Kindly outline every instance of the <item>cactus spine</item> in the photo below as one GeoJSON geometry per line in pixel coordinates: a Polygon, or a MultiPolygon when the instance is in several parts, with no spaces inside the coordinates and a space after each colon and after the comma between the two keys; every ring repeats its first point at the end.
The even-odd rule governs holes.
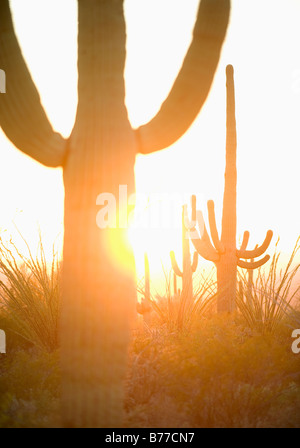
{"type": "Polygon", "coordinates": [[[218,312],[232,312],[235,308],[235,303],[237,283],[237,266],[251,270],[261,266],[269,260],[269,255],[264,256],[262,259],[256,261],[250,260],[261,256],[265,252],[269,245],[272,238],[273,232],[269,229],[262,245],[252,250],[247,250],[247,246],[249,239],[249,231],[244,232],[243,240],[240,249],[236,250],[236,186],[237,182],[236,153],[237,142],[236,137],[235,106],[234,86],[233,67],[229,65],[226,69],[227,103],[226,152],[225,183],[223,201],[222,228],[221,238],[219,238],[215,216],[214,203],[211,199],[207,204],[211,241],[206,229],[202,214],[201,212],[196,210],[196,197],[192,196],[192,223],[189,224],[189,234],[195,248],[202,257],[215,263],[217,270],[218,296],[218,312]],[[200,231],[200,236],[196,228],[197,221],[200,231]]]}
{"type": "MultiPolygon", "coordinates": [[[[174,251],[170,251],[170,257],[173,270],[175,275],[182,278],[182,285],[181,300],[179,317],[182,319],[184,315],[185,310],[188,310],[191,306],[193,302],[193,285],[192,274],[196,271],[198,263],[198,253],[194,251],[192,263],[191,262],[190,248],[189,237],[189,232],[186,226],[187,214],[187,209],[185,204],[182,208],[182,270],[179,269],[176,259],[174,251]]],[[[182,326],[183,322],[179,322],[179,327],[182,326]]]]}

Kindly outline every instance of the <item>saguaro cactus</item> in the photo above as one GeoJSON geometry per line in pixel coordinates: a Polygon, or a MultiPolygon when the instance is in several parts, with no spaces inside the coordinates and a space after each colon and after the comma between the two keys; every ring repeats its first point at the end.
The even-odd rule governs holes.
{"type": "MultiPolygon", "coordinates": [[[[189,235],[189,231],[186,225],[186,216],[187,212],[185,204],[182,208],[182,270],[179,269],[176,259],[174,251],[170,251],[170,257],[173,270],[176,275],[182,278],[181,307],[179,314],[183,318],[185,309],[187,309],[192,305],[193,301],[193,285],[192,276],[197,268],[198,262],[198,253],[194,252],[193,256],[193,260],[191,264],[190,248],[189,235]]],[[[183,322],[179,322],[179,326],[181,326],[183,322]]]]}
{"type": "Polygon", "coordinates": [[[144,280],[144,294],[142,298],[140,303],[137,303],[137,310],[139,314],[143,315],[144,322],[148,325],[151,323],[151,319],[150,315],[152,310],[151,302],[150,281],[150,272],[149,261],[147,253],[145,251],[144,258],[144,273],[145,271],[144,280]]]}
{"type": "Polygon", "coordinates": [[[129,196],[134,190],[134,169],[135,157],[138,152],[145,154],[170,146],[188,129],[206,100],[218,62],[228,23],[230,0],[201,0],[191,45],[170,93],[156,116],[136,132],[131,127],[124,101],[125,95],[124,74],[126,34],[122,0],[78,0],[78,106],[75,124],[68,141],[54,131],[42,107],[39,95],[24,61],[14,32],[8,0],[0,0],[0,66],[6,73],[6,93],[0,97],[0,123],[3,130],[15,146],[44,165],[63,168],[65,199],[61,329],[62,359],[62,417],[64,426],[79,427],[119,427],[122,423],[122,385],[125,375],[130,316],[133,312],[136,298],[133,255],[124,228],[97,228],[96,223],[96,199],[102,192],[110,192],[118,199],[119,185],[127,185],[129,196]]]}
{"type": "Polygon", "coordinates": [[[244,232],[242,244],[239,250],[236,249],[236,188],[237,180],[236,157],[236,137],[235,104],[233,71],[233,67],[229,65],[226,69],[227,87],[227,119],[226,152],[225,183],[223,202],[222,227],[221,239],[219,237],[215,218],[214,203],[212,200],[208,201],[208,216],[212,242],[206,229],[201,211],[196,211],[196,197],[192,196],[192,223],[188,224],[190,236],[195,248],[202,257],[215,263],[217,268],[217,279],[219,296],[218,299],[218,312],[233,311],[235,307],[237,272],[237,266],[248,269],[254,269],[266,263],[270,257],[267,255],[261,259],[256,261],[246,261],[260,256],[265,252],[269,245],[272,238],[273,232],[269,229],[262,245],[252,250],[246,250],[249,239],[249,231],[244,232]],[[195,227],[197,221],[200,229],[200,236],[195,227]]]}
{"type": "Polygon", "coordinates": [[[177,288],[177,276],[175,272],[173,272],[173,291],[174,297],[178,296],[180,293],[180,289],[177,288]]]}

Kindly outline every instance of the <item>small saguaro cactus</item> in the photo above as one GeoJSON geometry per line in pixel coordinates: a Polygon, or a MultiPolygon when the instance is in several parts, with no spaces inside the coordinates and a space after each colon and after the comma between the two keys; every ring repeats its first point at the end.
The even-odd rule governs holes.
{"type": "Polygon", "coordinates": [[[269,229],[262,245],[252,250],[247,250],[249,238],[249,232],[245,231],[240,249],[236,249],[236,188],[237,180],[236,157],[236,137],[235,104],[234,87],[233,68],[230,64],[226,69],[227,103],[226,152],[225,183],[223,201],[222,228],[221,238],[219,238],[215,217],[214,202],[211,200],[207,202],[209,224],[212,242],[207,232],[201,211],[196,211],[196,197],[192,195],[192,223],[188,224],[190,237],[196,250],[202,257],[215,263],[217,270],[218,298],[218,312],[232,312],[235,308],[235,304],[237,281],[237,266],[251,270],[261,266],[269,260],[269,255],[265,255],[262,259],[256,261],[250,260],[261,256],[265,252],[269,245],[272,238],[273,232],[269,229]],[[201,237],[195,227],[198,221],[201,237]]]}
{"type": "Polygon", "coordinates": [[[193,287],[192,274],[196,271],[198,263],[198,253],[194,251],[193,260],[191,264],[190,246],[188,230],[186,226],[186,218],[187,212],[185,204],[182,208],[182,264],[183,262],[182,272],[179,268],[176,260],[174,251],[170,251],[170,257],[173,270],[176,276],[182,277],[181,309],[182,312],[178,314],[184,316],[184,310],[191,306],[193,301],[193,287]]]}
{"type": "Polygon", "coordinates": [[[144,282],[144,294],[140,303],[137,304],[137,310],[139,314],[143,315],[144,322],[148,325],[149,325],[151,321],[151,317],[150,316],[152,308],[151,303],[150,282],[150,274],[149,261],[147,253],[145,251],[144,258],[144,267],[145,271],[144,282]]]}
{"type": "Polygon", "coordinates": [[[180,290],[181,289],[177,288],[177,276],[175,272],[173,272],[173,291],[174,297],[178,296],[180,294],[180,290]]]}

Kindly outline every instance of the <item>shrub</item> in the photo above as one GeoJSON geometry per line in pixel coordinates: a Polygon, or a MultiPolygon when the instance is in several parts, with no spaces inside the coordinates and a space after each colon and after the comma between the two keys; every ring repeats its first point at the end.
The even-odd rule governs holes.
{"type": "Polygon", "coordinates": [[[255,280],[252,279],[252,274],[248,272],[239,272],[239,290],[237,296],[237,304],[249,327],[261,333],[274,333],[285,317],[289,315],[294,317],[299,316],[292,305],[294,300],[299,294],[300,286],[294,287],[294,281],[300,267],[300,263],[295,263],[295,258],[300,249],[300,236],[297,240],[291,255],[285,267],[280,268],[280,254],[277,250],[278,240],[275,251],[268,268],[258,268],[255,280]]]}
{"type": "Polygon", "coordinates": [[[8,331],[18,335],[23,339],[38,347],[47,351],[55,350],[58,346],[58,325],[60,309],[60,272],[58,254],[54,247],[51,262],[47,264],[44,248],[40,237],[37,257],[34,257],[27,243],[27,257],[20,253],[12,241],[8,242],[0,241],[0,271],[2,275],[0,282],[0,301],[2,321],[8,331]]]}
{"type": "Polygon", "coordinates": [[[197,322],[188,334],[161,331],[157,333],[136,335],[131,348],[130,372],[127,383],[127,398],[126,402],[127,422],[133,427],[236,427],[299,427],[300,383],[299,361],[291,350],[291,339],[287,331],[287,338],[279,342],[277,336],[256,334],[246,327],[239,315],[229,317],[224,315],[215,315],[197,322]]]}
{"type": "Polygon", "coordinates": [[[0,367],[0,428],[47,427],[57,426],[59,422],[60,390],[60,382],[59,355],[58,351],[51,353],[42,352],[34,349],[18,351],[11,355],[11,353],[1,360],[0,367]]]}
{"type": "MultiPolygon", "coordinates": [[[[214,307],[217,297],[217,292],[216,283],[214,279],[215,272],[213,268],[206,275],[204,270],[198,274],[195,281],[198,285],[193,292],[193,301],[191,306],[186,306],[186,299],[180,289],[176,294],[172,289],[172,270],[168,273],[164,268],[163,270],[165,281],[165,292],[163,295],[157,294],[151,294],[150,298],[150,302],[152,309],[152,327],[159,325],[165,325],[169,331],[189,331],[194,322],[214,307]]],[[[137,290],[140,295],[144,296],[144,290],[143,281],[140,281],[137,290]]]]}

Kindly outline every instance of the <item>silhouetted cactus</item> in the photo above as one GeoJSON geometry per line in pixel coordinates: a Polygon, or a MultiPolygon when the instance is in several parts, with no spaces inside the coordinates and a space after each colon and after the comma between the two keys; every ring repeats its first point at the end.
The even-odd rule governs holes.
{"type": "Polygon", "coordinates": [[[235,107],[233,67],[229,65],[226,69],[227,89],[227,118],[225,183],[223,202],[222,227],[221,239],[219,236],[215,219],[214,202],[211,200],[207,202],[209,223],[212,243],[205,226],[202,213],[196,210],[196,197],[192,196],[192,222],[187,225],[190,229],[189,234],[194,246],[200,255],[206,259],[214,262],[217,268],[218,298],[218,312],[233,311],[235,307],[237,272],[237,266],[248,269],[254,269],[262,265],[268,261],[270,257],[267,255],[257,261],[245,261],[256,258],[262,255],[268,247],[272,238],[273,232],[269,229],[262,245],[252,250],[247,250],[249,238],[249,231],[244,232],[243,240],[240,249],[236,249],[236,187],[237,181],[236,158],[236,136],[235,107]],[[200,236],[195,226],[197,221],[200,231],[200,236]]]}
{"type": "MultiPolygon", "coordinates": [[[[252,299],[252,295],[254,286],[253,281],[253,269],[248,267],[247,272],[247,283],[245,280],[243,281],[240,280],[238,283],[238,290],[239,300],[241,300],[247,302],[247,301],[252,299]]],[[[253,257],[250,261],[252,263],[255,261],[253,257]]],[[[255,249],[259,246],[257,245],[256,244],[255,249]]]]}
{"type": "Polygon", "coordinates": [[[186,207],[185,204],[182,208],[182,270],[179,269],[176,259],[174,251],[170,251],[170,257],[173,270],[176,275],[182,278],[182,288],[180,305],[181,309],[179,316],[183,316],[185,309],[189,309],[193,302],[193,285],[192,276],[197,268],[198,262],[198,253],[194,252],[193,256],[193,260],[191,264],[190,245],[188,231],[185,224],[186,220],[186,207]]]}
{"type": "MultiPolygon", "coordinates": [[[[247,280],[247,293],[246,293],[248,297],[251,297],[254,285],[253,282],[253,269],[251,268],[247,268],[247,273],[248,277],[247,280]]],[[[254,258],[251,258],[250,262],[252,263],[255,261],[254,258]]],[[[258,247],[258,245],[256,245],[255,248],[256,250],[258,247]]]]}
{"type": "Polygon", "coordinates": [[[53,129],[41,104],[40,97],[25,63],[14,31],[8,0],[0,0],[0,68],[5,70],[7,84],[6,94],[0,96],[0,123],[3,130],[16,147],[46,166],[62,167],[65,191],[63,268],[62,277],[61,349],[62,369],[62,411],[63,425],[69,427],[122,427],[123,401],[123,381],[126,374],[128,344],[130,333],[130,319],[134,314],[136,294],[133,253],[128,246],[126,229],[121,226],[117,228],[96,228],[96,199],[102,192],[109,192],[117,199],[119,195],[119,185],[127,185],[129,195],[134,192],[134,166],[137,153],[147,154],[168,147],[184,134],[198,114],[207,97],[218,62],[229,19],[230,0],[201,0],[192,41],[180,71],[168,96],[155,117],[137,131],[132,129],[125,105],[124,69],[126,54],[126,31],[122,0],[78,0],[78,105],[75,124],[70,137],[66,140],[53,129]]]}
{"type": "Polygon", "coordinates": [[[180,289],[177,288],[177,276],[175,272],[173,270],[173,291],[174,297],[179,296],[180,292],[180,289]]]}
{"type": "Polygon", "coordinates": [[[150,314],[152,310],[151,302],[150,283],[150,274],[149,261],[147,253],[145,251],[144,258],[144,269],[145,273],[144,278],[144,294],[142,298],[140,303],[137,304],[137,311],[142,315],[143,315],[144,322],[148,325],[151,323],[151,319],[150,314]]]}

